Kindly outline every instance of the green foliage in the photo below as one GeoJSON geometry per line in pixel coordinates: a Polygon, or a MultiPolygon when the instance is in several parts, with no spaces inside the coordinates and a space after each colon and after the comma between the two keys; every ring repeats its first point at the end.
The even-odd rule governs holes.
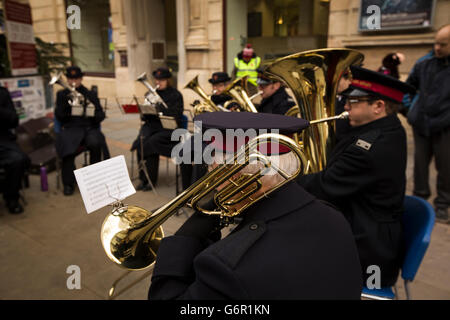
{"type": "Polygon", "coordinates": [[[70,62],[71,58],[64,55],[63,52],[64,49],[69,47],[69,45],[64,43],[60,43],[46,42],[38,37],[35,38],[36,43],[36,47],[38,67],[38,73],[44,76],[50,76],[50,74],[59,72],[63,72],[70,62]]]}

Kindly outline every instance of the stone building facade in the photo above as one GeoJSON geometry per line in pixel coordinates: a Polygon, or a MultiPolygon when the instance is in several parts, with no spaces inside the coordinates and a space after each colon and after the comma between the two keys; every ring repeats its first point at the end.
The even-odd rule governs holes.
{"type": "Polygon", "coordinates": [[[81,54],[80,60],[92,60],[93,65],[102,63],[109,69],[104,72],[87,72],[84,82],[87,86],[96,85],[100,95],[115,105],[115,97],[128,97],[143,95],[147,88],[134,80],[143,72],[147,72],[151,81],[151,71],[162,65],[168,65],[174,70],[175,84],[184,96],[186,109],[197,96],[192,90],[182,88],[198,74],[200,86],[208,93],[212,90],[207,80],[213,72],[224,70],[231,73],[235,54],[249,41],[253,42],[255,50],[267,59],[295,52],[323,47],[344,47],[357,49],[365,54],[365,66],[372,69],[378,69],[384,54],[399,51],[406,55],[406,61],[399,67],[403,80],[417,59],[431,49],[436,28],[449,22],[450,0],[436,0],[433,28],[418,32],[406,31],[366,34],[358,31],[358,17],[361,1],[357,0],[148,0],[19,0],[31,5],[35,35],[46,41],[69,43],[79,42],[66,53],[75,57],[81,54]],[[80,4],[82,20],[81,30],[68,30],[66,24],[69,15],[66,10],[70,4],[80,4]],[[97,19],[106,15],[109,22],[108,30],[111,34],[110,44],[102,38],[107,36],[107,31],[103,30],[101,44],[93,38],[97,19]],[[100,3],[104,8],[100,15],[92,11],[100,8],[82,10],[87,3],[100,3]],[[82,52],[92,52],[96,50],[104,50],[97,58],[82,56],[82,52]],[[259,29],[247,23],[249,19],[261,23],[259,29]],[[289,20],[295,19],[289,24],[283,24],[289,20]]]}

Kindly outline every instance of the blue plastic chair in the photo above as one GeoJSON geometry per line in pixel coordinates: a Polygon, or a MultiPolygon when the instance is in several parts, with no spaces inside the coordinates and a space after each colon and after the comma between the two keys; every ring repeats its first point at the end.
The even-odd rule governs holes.
{"type": "MultiPolygon", "coordinates": [[[[411,297],[409,285],[414,279],[429,245],[432,231],[435,221],[435,213],[433,208],[428,202],[421,198],[407,195],[404,202],[405,210],[403,216],[403,228],[406,250],[402,268],[401,276],[404,281],[405,290],[407,299],[410,300],[411,297]]],[[[395,294],[391,287],[376,289],[370,289],[363,287],[362,297],[372,299],[395,299],[397,296],[397,290],[395,286],[395,294]]]]}

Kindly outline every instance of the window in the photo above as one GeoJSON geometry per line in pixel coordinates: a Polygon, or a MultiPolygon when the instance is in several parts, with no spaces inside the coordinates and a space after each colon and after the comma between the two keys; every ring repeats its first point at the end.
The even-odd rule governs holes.
{"type": "Polygon", "coordinates": [[[80,7],[81,17],[81,29],[74,29],[70,30],[70,40],[72,56],[75,64],[79,66],[87,75],[104,76],[114,76],[114,47],[112,39],[112,29],[110,21],[110,9],[108,0],[91,0],[87,1],[79,0],[67,0],[67,5],[76,5],[80,7]]]}

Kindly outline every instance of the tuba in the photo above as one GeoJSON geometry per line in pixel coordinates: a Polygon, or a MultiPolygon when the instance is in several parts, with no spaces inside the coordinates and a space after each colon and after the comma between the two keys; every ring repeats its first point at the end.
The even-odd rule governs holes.
{"type": "MultiPolygon", "coordinates": [[[[292,91],[297,101],[297,109],[289,110],[294,117],[298,111],[298,116],[311,122],[317,119],[335,119],[335,101],[339,78],[350,65],[360,64],[364,56],[358,51],[347,49],[320,49],[297,53],[276,60],[265,68],[265,72],[285,83],[292,91]]],[[[311,173],[318,172],[325,168],[328,155],[335,143],[335,123],[331,121],[317,122],[317,125],[311,126],[302,132],[302,138],[304,151],[308,160],[311,173]]]]}
{"type": "Polygon", "coordinates": [[[157,90],[159,86],[156,86],[156,88],[153,88],[148,81],[147,77],[146,72],[143,72],[136,80],[136,81],[141,82],[148,90],[148,91],[145,95],[145,101],[147,104],[154,105],[159,104],[163,105],[167,110],[168,108],[167,104],[164,101],[159,95],[156,90],[157,90]]]}
{"type": "Polygon", "coordinates": [[[185,85],[184,89],[190,89],[197,93],[203,100],[202,102],[198,102],[193,104],[194,108],[194,114],[197,115],[202,113],[207,112],[226,111],[218,107],[205,92],[200,86],[198,82],[198,75],[197,75],[187,84],[185,85]]]}
{"type": "MultiPolygon", "coordinates": [[[[249,97],[248,98],[246,87],[247,89],[247,82],[248,76],[244,76],[244,77],[236,79],[232,83],[228,85],[224,92],[224,93],[230,96],[234,99],[226,102],[224,107],[226,108],[230,103],[237,102],[241,107],[244,111],[257,113],[258,112],[256,108],[249,97]]],[[[252,99],[256,97],[255,94],[252,99]]]]}

